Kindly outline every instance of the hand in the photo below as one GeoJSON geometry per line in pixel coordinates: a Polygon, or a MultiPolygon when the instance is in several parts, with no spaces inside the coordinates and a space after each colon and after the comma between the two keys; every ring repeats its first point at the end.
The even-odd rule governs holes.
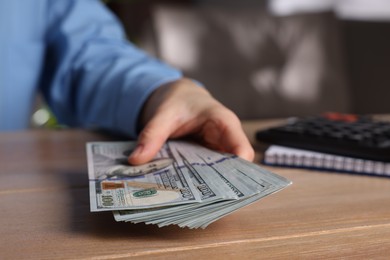
{"type": "Polygon", "coordinates": [[[146,102],[140,118],[143,129],[139,135],[137,147],[129,157],[129,163],[135,165],[146,163],[153,158],[169,138],[177,138],[185,136],[190,136],[194,138],[199,142],[209,148],[238,155],[244,159],[252,161],[254,157],[254,151],[242,129],[241,124],[237,116],[212,97],[206,89],[198,86],[191,80],[184,78],[161,87],[154,91],[146,102]]]}

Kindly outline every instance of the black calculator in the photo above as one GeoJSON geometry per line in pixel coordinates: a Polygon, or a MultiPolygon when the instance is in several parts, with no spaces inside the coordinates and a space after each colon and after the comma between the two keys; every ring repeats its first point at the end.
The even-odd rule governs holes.
{"type": "Polygon", "coordinates": [[[373,117],[350,114],[330,113],[326,113],[322,115],[300,118],[290,119],[287,124],[259,131],[255,134],[258,141],[285,146],[351,157],[380,161],[390,162],[390,122],[374,120],[373,117]]]}

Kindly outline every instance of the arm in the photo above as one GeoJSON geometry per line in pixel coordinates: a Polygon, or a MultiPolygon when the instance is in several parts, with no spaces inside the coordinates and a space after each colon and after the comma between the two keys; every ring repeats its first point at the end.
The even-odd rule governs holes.
{"type": "Polygon", "coordinates": [[[105,129],[127,135],[133,138],[137,137],[137,121],[142,105],[150,94],[161,85],[174,81],[182,77],[180,72],[147,55],[126,40],[122,29],[116,18],[97,0],[58,0],[49,2],[48,17],[47,52],[42,90],[47,101],[60,122],[70,126],[105,129]]]}
{"type": "Polygon", "coordinates": [[[137,123],[140,122],[141,131],[138,141],[138,147],[128,160],[133,164],[140,164],[152,159],[167,139],[191,135],[208,147],[235,154],[252,161],[254,152],[241,128],[238,118],[229,110],[216,101],[205,89],[198,86],[192,81],[183,78],[180,72],[150,57],[123,39],[123,31],[113,15],[106,10],[97,0],[72,0],[62,1],[52,1],[48,42],[49,46],[47,67],[45,73],[47,80],[43,87],[43,91],[50,105],[60,121],[72,126],[94,127],[106,129],[128,135],[134,138],[137,134],[137,123]]]}

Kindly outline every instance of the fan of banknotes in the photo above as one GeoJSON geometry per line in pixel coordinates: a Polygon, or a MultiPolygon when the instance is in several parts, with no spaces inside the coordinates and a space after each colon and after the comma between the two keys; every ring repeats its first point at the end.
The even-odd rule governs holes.
{"type": "Polygon", "coordinates": [[[116,221],[126,221],[134,223],[156,224],[160,227],[171,225],[192,228],[205,228],[211,223],[237,210],[277,191],[291,184],[289,180],[268,171],[257,165],[244,160],[234,155],[217,152],[193,143],[184,141],[168,141],[153,160],[145,165],[137,166],[132,166],[127,163],[127,157],[135,147],[135,142],[97,142],[87,143],[88,167],[91,211],[112,211],[116,221]]]}

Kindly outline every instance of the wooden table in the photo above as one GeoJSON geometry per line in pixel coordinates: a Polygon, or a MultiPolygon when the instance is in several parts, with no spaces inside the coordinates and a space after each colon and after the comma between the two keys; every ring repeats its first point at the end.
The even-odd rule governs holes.
{"type": "MultiPolygon", "coordinates": [[[[61,130],[57,131],[38,130],[25,132],[0,134],[0,208],[1,212],[0,239],[0,259],[124,259],[132,257],[136,259],[276,259],[325,259],[334,258],[367,259],[390,259],[390,178],[370,177],[282,168],[266,168],[293,181],[293,185],[234,213],[214,223],[204,230],[181,229],[175,226],[163,228],[141,224],[117,223],[110,212],[94,213],[89,212],[89,197],[85,145],[86,141],[110,140],[104,135],[78,130],[61,130]]],[[[245,130],[252,139],[254,130],[269,125],[271,122],[244,122],[245,130]]]]}

